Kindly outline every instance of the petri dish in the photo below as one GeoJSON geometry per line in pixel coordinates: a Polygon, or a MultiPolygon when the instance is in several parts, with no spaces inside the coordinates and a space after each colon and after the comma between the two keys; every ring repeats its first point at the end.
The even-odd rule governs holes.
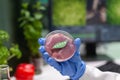
{"type": "Polygon", "coordinates": [[[56,30],[54,31],[53,31],[49,33],[48,33],[46,37],[45,48],[49,55],[56,60],[56,61],[61,62],[68,60],[74,55],[76,47],[75,49],[74,40],[74,39],[68,32],[61,30],[56,30]]]}

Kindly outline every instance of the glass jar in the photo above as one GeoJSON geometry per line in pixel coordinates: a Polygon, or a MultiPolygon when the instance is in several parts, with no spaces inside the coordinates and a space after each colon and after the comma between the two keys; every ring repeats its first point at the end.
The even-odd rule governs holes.
{"type": "Polygon", "coordinates": [[[10,80],[10,79],[9,66],[7,65],[0,65],[0,80],[10,80]]]}

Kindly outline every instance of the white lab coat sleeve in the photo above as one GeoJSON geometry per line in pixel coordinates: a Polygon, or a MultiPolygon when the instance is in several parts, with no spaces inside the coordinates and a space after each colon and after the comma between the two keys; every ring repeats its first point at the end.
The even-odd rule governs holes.
{"type": "Polygon", "coordinates": [[[105,72],[101,71],[97,68],[96,67],[86,66],[86,68],[85,72],[81,78],[78,80],[120,80],[120,74],[112,72],[107,71],[105,72]]]}

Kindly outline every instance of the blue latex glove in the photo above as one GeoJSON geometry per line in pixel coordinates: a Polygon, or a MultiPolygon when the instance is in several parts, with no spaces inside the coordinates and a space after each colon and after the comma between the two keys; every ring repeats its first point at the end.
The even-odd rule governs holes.
{"type": "Polygon", "coordinates": [[[76,51],[73,57],[68,60],[63,62],[59,62],[55,61],[52,57],[49,56],[48,52],[46,52],[44,44],[45,44],[45,38],[40,38],[39,41],[38,41],[41,46],[40,46],[39,50],[41,53],[44,59],[48,64],[52,66],[59,71],[62,75],[67,76],[69,76],[71,80],[79,80],[80,77],[84,74],[86,67],[85,63],[83,63],[85,62],[81,60],[80,55],[79,46],[80,48],[80,39],[78,38],[77,37],[74,41],[74,43],[76,47],[76,51]]]}

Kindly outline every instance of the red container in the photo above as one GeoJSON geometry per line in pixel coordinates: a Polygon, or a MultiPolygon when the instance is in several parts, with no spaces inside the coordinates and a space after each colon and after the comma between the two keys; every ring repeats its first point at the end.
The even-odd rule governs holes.
{"type": "Polygon", "coordinates": [[[26,63],[22,63],[18,65],[16,69],[15,75],[14,75],[16,79],[17,80],[35,80],[33,79],[34,77],[35,71],[34,73],[35,69],[34,65],[26,63]]]}
{"type": "Polygon", "coordinates": [[[60,62],[65,61],[69,59],[74,55],[75,51],[75,46],[73,42],[74,42],[74,40],[72,36],[68,33],[64,31],[60,30],[56,30],[51,32],[46,36],[46,39],[45,46],[47,53],[48,51],[49,55],[57,61],[60,62]],[[58,47],[60,48],[57,48],[58,47]]]}

